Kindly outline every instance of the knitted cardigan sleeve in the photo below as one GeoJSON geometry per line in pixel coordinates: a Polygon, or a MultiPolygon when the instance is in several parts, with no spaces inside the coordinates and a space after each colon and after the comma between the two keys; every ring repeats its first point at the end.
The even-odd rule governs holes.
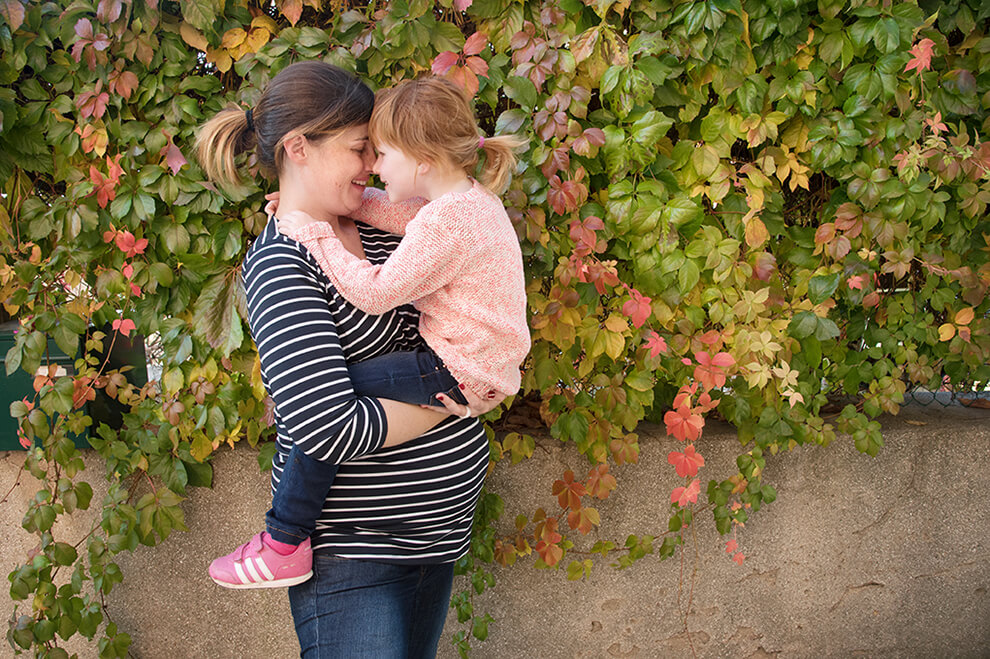
{"type": "Polygon", "coordinates": [[[356,307],[370,314],[381,314],[398,306],[416,301],[436,291],[455,279],[466,257],[466,253],[457,237],[457,232],[451,231],[439,217],[426,218],[418,217],[406,226],[406,234],[398,247],[384,264],[375,265],[352,254],[339,241],[329,224],[322,222],[307,224],[292,232],[291,236],[305,246],[340,293],[356,307]]]}
{"type": "Polygon", "coordinates": [[[363,222],[381,230],[398,235],[405,235],[406,227],[426,202],[423,198],[415,198],[398,203],[393,203],[388,200],[387,193],[383,190],[369,187],[364,190],[362,201],[362,206],[351,215],[352,219],[363,222]]]}

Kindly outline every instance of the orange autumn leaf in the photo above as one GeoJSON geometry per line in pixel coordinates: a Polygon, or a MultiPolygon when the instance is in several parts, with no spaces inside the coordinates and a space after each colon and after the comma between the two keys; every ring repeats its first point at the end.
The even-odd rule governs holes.
{"type": "Polygon", "coordinates": [[[704,423],[704,419],[700,415],[694,414],[691,408],[686,406],[682,406],[677,409],[666,412],[664,419],[668,435],[672,435],[680,441],[693,441],[699,439],[704,423]]]}
{"type": "Polygon", "coordinates": [[[569,470],[564,473],[563,480],[556,480],[553,484],[552,489],[552,493],[558,497],[558,502],[562,508],[570,508],[575,510],[581,508],[581,499],[587,492],[583,484],[574,480],[574,473],[569,470]]]}
{"type": "Polygon", "coordinates": [[[675,451],[668,454],[668,463],[674,466],[677,474],[681,477],[696,476],[700,467],[705,465],[704,459],[701,455],[697,453],[693,444],[687,446],[683,452],[679,452],[675,451]]]}

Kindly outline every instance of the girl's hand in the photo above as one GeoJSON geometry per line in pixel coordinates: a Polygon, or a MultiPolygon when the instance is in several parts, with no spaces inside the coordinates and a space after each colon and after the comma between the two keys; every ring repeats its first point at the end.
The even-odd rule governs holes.
{"type": "Polygon", "coordinates": [[[277,225],[280,232],[287,236],[292,237],[295,231],[308,224],[320,221],[305,212],[296,210],[287,212],[282,216],[277,218],[277,225]]]}
{"type": "Polygon", "coordinates": [[[450,414],[464,418],[481,416],[494,409],[507,397],[500,392],[490,391],[486,398],[481,398],[470,389],[461,385],[461,393],[468,402],[467,406],[459,404],[446,395],[436,394],[437,399],[443,404],[443,408],[424,406],[430,409],[445,410],[450,414]]]}
{"type": "Polygon", "coordinates": [[[277,210],[280,198],[280,193],[276,191],[265,195],[265,199],[270,203],[265,204],[264,212],[269,216],[277,215],[277,210]]]}

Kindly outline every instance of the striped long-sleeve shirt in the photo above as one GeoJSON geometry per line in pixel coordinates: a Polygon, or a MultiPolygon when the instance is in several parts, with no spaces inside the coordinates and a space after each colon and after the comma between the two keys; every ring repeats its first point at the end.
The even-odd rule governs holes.
{"type": "MultiPolygon", "coordinates": [[[[473,514],[488,462],[488,442],[478,421],[451,417],[420,437],[396,447],[383,448],[387,427],[383,408],[376,399],[356,396],[351,386],[345,363],[421,345],[415,310],[407,306],[376,316],[359,311],[338,294],[304,246],[280,234],[273,219],[249,250],[243,270],[251,332],[257,345],[265,387],[275,402],[277,449],[273,462],[272,485],[276,489],[288,453],[293,443],[312,457],[340,465],[312,538],[314,549],[343,557],[398,562],[436,563],[454,561],[467,551],[473,514]]],[[[359,223],[359,230],[368,260],[382,263],[399,243],[399,237],[359,223]]]]}

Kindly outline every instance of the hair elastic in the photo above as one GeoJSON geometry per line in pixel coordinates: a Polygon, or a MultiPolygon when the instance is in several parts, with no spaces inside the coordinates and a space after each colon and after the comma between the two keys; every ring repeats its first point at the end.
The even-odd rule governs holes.
{"type": "Polygon", "coordinates": [[[484,148],[485,138],[482,134],[481,136],[480,134],[478,142],[478,146],[479,150],[484,148]]]}
{"type": "Polygon", "coordinates": [[[247,130],[252,132],[254,131],[253,110],[249,108],[245,112],[246,119],[247,123],[247,130]]]}

